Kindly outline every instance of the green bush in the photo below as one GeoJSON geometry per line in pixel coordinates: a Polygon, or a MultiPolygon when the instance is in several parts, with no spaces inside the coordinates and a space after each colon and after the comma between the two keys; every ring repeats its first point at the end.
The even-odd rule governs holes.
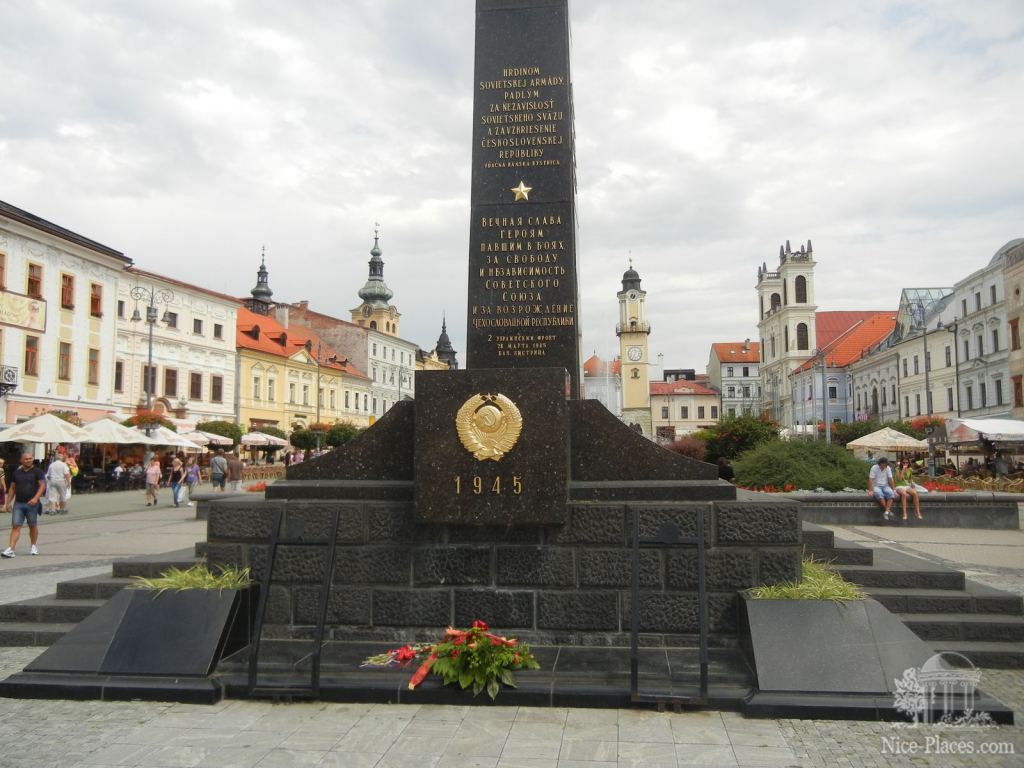
{"type": "Polygon", "coordinates": [[[315,431],[307,429],[294,429],[289,436],[289,440],[292,446],[301,450],[311,450],[316,448],[318,443],[318,438],[322,441],[323,437],[322,433],[318,435],[315,431]]]}
{"type": "Polygon", "coordinates": [[[233,422],[222,420],[209,421],[201,422],[196,425],[196,430],[219,435],[231,439],[236,446],[240,441],[243,433],[241,427],[237,424],[233,422]]]}
{"type": "Polygon", "coordinates": [[[364,431],[351,422],[340,422],[331,426],[326,435],[326,444],[333,447],[337,447],[346,443],[354,439],[364,431]]]}
{"type": "Polygon", "coordinates": [[[856,458],[846,449],[819,441],[772,441],[758,446],[740,457],[733,465],[736,483],[742,486],[760,489],[770,486],[780,490],[793,485],[796,489],[813,490],[820,487],[830,491],[838,491],[846,487],[865,489],[870,465],[856,458]]]}
{"type": "Polygon", "coordinates": [[[731,460],[760,444],[779,440],[778,424],[764,416],[741,415],[733,417],[726,417],[713,426],[697,432],[693,436],[705,440],[707,447],[705,461],[715,464],[722,455],[731,460]]]}

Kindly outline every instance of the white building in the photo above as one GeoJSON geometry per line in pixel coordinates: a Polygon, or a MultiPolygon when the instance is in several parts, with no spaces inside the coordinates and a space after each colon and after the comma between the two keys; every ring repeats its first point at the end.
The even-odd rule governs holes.
{"type": "Polygon", "coordinates": [[[151,408],[189,426],[201,421],[214,420],[236,421],[236,318],[239,305],[237,299],[150,272],[132,267],[125,270],[118,285],[116,312],[116,359],[114,365],[114,402],[126,417],[147,405],[146,371],[150,363],[150,339],[152,344],[149,398],[151,408]]]}
{"type": "Polygon", "coordinates": [[[115,332],[115,300],[119,276],[130,260],[119,252],[6,203],[0,202],[0,364],[0,396],[4,397],[3,421],[11,425],[45,410],[74,410],[85,423],[103,416],[113,411],[114,366],[111,354],[115,332]]]}
{"type": "Polygon", "coordinates": [[[757,414],[761,413],[760,344],[747,339],[742,342],[716,343],[712,344],[707,369],[708,386],[721,394],[721,417],[733,417],[746,414],[757,414]]]}
{"type": "Polygon", "coordinates": [[[612,413],[618,418],[622,419],[622,401],[621,362],[618,358],[611,361],[604,361],[595,353],[583,363],[583,398],[598,400],[612,413]]]}

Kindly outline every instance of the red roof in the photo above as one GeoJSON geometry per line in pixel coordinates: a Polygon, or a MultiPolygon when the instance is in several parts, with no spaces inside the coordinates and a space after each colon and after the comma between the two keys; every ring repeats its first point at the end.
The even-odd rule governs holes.
{"type": "Polygon", "coordinates": [[[719,393],[700,384],[694,381],[681,380],[670,382],[651,382],[649,386],[650,395],[710,395],[718,397],[719,393]]]}
{"type": "Polygon", "coordinates": [[[865,321],[880,314],[893,315],[897,313],[890,311],[827,311],[815,313],[816,336],[819,349],[823,349],[830,344],[840,336],[848,331],[860,321],[865,321]]]}
{"type": "Polygon", "coordinates": [[[621,363],[619,359],[614,360],[609,363],[604,361],[599,357],[595,353],[583,363],[584,376],[608,376],[619,375],[621,370],[621,363]]]}
{"type": "Polygon", "coordinates": [[[236,347],[288,358],[300,350],[306,348],[308,341],[314,350],[319,343],[321,354],[325,360],[321,367],[330,368],[358,378],[368,378],[356,368],[342,355],[338,354],[312,331],[302,326],[296,325],[290,328],[284,328],[275,318],[255,313],[244,307],[239,307],[236,325],[236,347]],[[336,355],[339,362],[327,362],[326,359],[336,355]]]}
{"type": "Polygon", "coordinates": [[[723,363],[732,362],[743,362],[758,363],[760,360],[760,342],[729,342],[727,343],[713,343],[712,346],[718,360],[723,363]]]}
{"type": "MultiPolygon", "coordinates": [[[[869,317],[859,320],[851,327],[834,338],[827,344],[821,348],[830,367],[844,367],[858,360],[871,348],[886,338],[894,330],[896,319],[896,311],[867,313],[869,317]]],[[[793,374],[808,369],[815,363],[815,358],[811,358],[795,369],[793,374]]],[[[838,312],[829,314],[855,314],[838,312]]]]}

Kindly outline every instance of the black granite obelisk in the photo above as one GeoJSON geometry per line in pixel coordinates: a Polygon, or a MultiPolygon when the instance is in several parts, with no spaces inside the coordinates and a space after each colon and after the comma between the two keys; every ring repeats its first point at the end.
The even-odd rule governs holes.
{"type": "Polygon", "coordinates": [[[570,374],[572,398],[579,398],[579,368],[578,284],[575,253],[575,192],[573,119],[569,70],[568,0],[477,0],[467,339],[467,369],[514,368],[563,368],[570,374]]]}

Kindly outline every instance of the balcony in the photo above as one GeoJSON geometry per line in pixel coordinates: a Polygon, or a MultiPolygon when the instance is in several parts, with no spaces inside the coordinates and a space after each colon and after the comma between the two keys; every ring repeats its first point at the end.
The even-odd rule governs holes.
{"type": "Polygon", "coordinates": [[[623,333],[644,333],[649,334],[651,331],[651,327],[649,323],[645,322],[633,322],[626,324],[620,323],[616,324],[616,335],[620,335],[623,333]]]}

